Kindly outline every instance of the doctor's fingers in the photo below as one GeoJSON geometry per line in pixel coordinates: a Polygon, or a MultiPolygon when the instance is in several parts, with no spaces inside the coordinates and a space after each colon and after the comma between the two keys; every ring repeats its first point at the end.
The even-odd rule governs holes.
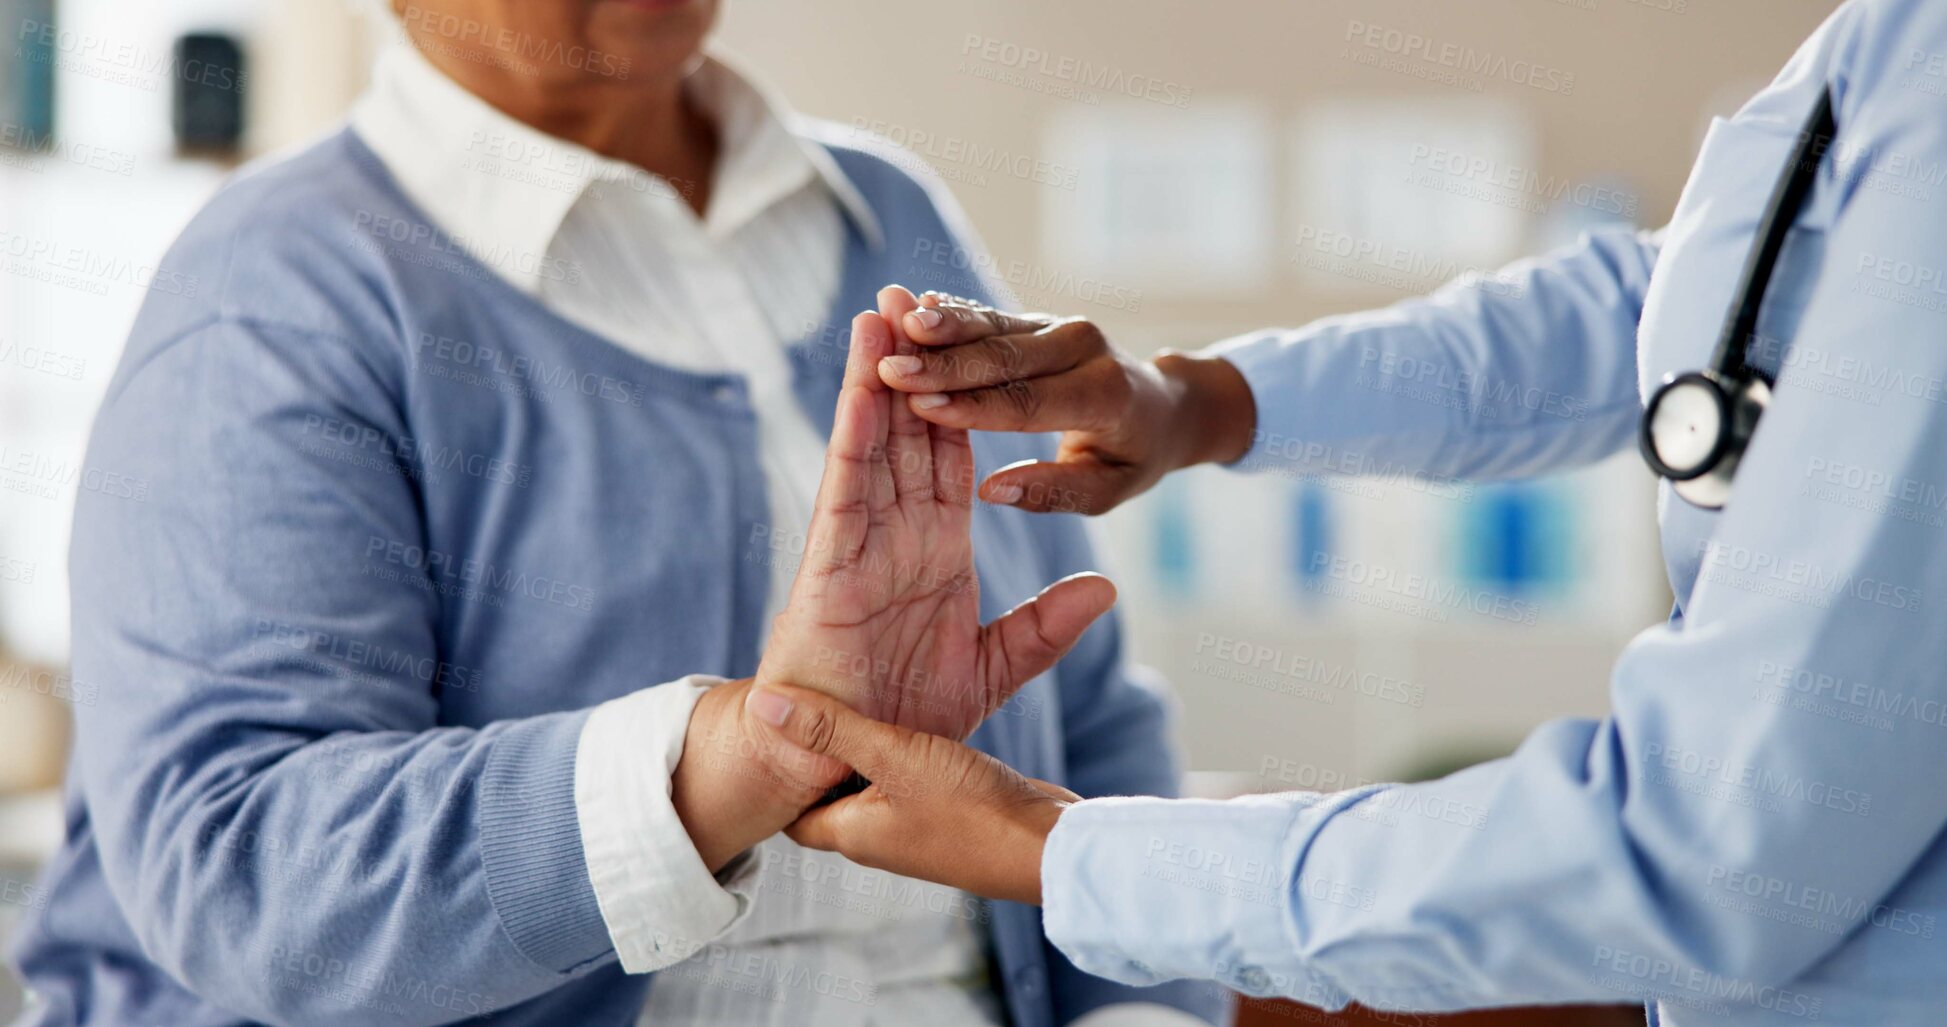
{"type": "Polygon", "coordinates": [[[913,768],[924,764],[930,741],[943,742],[947,740],[865,717],[839,701],[821,693],[793,686],[766,685],[753,688],[746,700],[747,710],[781,739],[805,751],[845,763],[874,783],[900,781],[912,776],[913,768]]]}
{"type": "Polygon", "coordinates": [[[1055,322],[1057,318],[1044,314],[1016,314],[1004,312],[973,300],[929,291],[919,297],[919,309],[905,315],[902,325],[914,342],[922,346],[954,345],[997,335],[1032,333],[1055,322]]]}
{"type": "Polygon", "coordinates": [[[1028,460],[1009,465],[990,474],[978,487],[978,497],[989,503],[1039,513],[1103,514],[1143,491],[1153,482],[1138,465],[1112,462],[1090,453],[1063,452],[1056,461],[1028,460]]]}
{"type": "Polygon", "coordinates": [[[887,357],[878,364],[881,378],[896,391],[925,394],[994,386],[1012,381],[1043,377],[1072,369],[1108,353],[1107,341],[1098,328],[1088,321],[1075,320],[1056,323],[1027,334],[1006,334],[946,347],[887,357]]]}
{"type": "Polygon", "coordinates": [[[907,777],[876,779],[865,791],[807,811],[785,830],[789,838],[809,848],[836,852],[861,865],[965,888],[984,895],[1011,897],[1021,884],[979,864],[982,857],[968,858],[970,841],[1007,837],[1010,814],[1031,797],[1065,803],[1080,801],[1074,793],[1058,786],[1025,778],[989,755],[937,736],[908,732],[927,751],[908,768],[907,777]]]}
{"type": "Polygon", "coordinates": [[[1115,361],[1091,361],[1075,368],[1043,377],[1008,381],[992,386],[964,390],[913,394],[905,398],[914,412],[927,421],[941,426],[989,431],[1032,432],[1065,431],[1104,432],[1115,429],[1131,405],[1131,384],[1115,361]]]}

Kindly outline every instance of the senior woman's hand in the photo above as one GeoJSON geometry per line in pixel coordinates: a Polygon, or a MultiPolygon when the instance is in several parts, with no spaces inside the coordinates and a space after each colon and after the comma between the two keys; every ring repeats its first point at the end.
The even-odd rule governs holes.
{"type": "Polygon", "coordinates": [[[1199,463],[1236,461],[1248,450],[1256,419],[1254,398],[1240,373],[1223,359],[1167,351],[1149,362],[1116,349],[1096,325],[1083,319],[1005,313],[972,301],[929,293],[899,322],[920,350],[882,358],[878,371],[890,387],[909,396],[907,404],[917,416],[938,426],[993,431],[1064,432],[1055,462],[1023,462],[995,471],[979,488],[981,499],[1037,512],[1103,513],[1153,486],[1164,474],[1199,463]]]}
{"type": "Polygon", "coordinates": [[[992,757],[950,739],[872,720],[819,693],[775,684],[751,689],[746,698],[746,711],[787,746],[850,765],[873,782],[865,791],[807,811],[786,833],[803,846],[839,853],[859,864],[951,886],[989,898],[1040,904],[1040,863],[1046,839],[1063,810],[1080,797],[1056,785],[1024,777],[992,757]]]}
{"type": "Polygon", "coordinates": [[[882,358],[915,350],[896,325],[917,303],[911,293],[894,286],[879,293],[880,311],[858,314],[804,557],[784,610],[779,616],[756,676],[757,683],[794,684],[819,689],[873,718],[953,738],[963,738],[1025,682],[1051,667],[1114,602],[1115,588],[1101,575],[1080,574],[1061,580],[983,628],[979,619],[979,594],[970,534],[974,460],[966,430],[929,424],[895,399],[877,373],[882,358]]]}

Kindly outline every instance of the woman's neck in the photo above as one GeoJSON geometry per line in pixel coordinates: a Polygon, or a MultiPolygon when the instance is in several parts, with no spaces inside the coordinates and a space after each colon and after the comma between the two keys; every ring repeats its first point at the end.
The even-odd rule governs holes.
{"type": "Polygon", "coordinates": [[[659,80],[628,81],[582,79],[571,83],[523,78],[465,61],[445,61],[439,53],[426,54],[448,76],[503,113],[538,130],[575,143],[597,153],[633,164],[669,181],[700,217],[707,210],[711,180],[720,149],[715,124],[687,97],[683,76],[659,80]]]}

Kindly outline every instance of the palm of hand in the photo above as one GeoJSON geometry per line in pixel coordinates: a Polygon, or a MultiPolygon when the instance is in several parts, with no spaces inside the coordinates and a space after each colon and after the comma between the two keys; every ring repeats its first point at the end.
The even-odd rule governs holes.
{"type": "Polygon", "coordinates": [[[804,560],[757,675],[758,680],[796,684],[825,692],[876,719],[951,738],[963,738],[1020,683],[994,662],[1006,653],[980,625],[978,589],[970,536],[974,460],[966,431],[930,425],[913,414],[904,399],[878,380],[878,359],[911,349],[895,326],[913,301],[903,290],[889,294],[886,315],[863,313],[854,321],[852,346],[804,560]]]}

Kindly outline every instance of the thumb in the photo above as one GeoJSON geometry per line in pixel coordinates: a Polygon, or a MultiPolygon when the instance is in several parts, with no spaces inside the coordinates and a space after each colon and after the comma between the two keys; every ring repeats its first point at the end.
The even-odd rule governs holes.
{"type": "Polygon", "coordinates": [[[1021,461],[996,470],[980,485],[979,496],[988,502],[1038,513],[1074,513],[1088,515],[1101,514],[1118,505],[1132,493],[1133,467],[1107,463],[1094,455],[1084,454],[1063,455],[1058,461],[1021,461]]]}
{"type": "Polygon", "coordinates": [[[905,754],[917,733],[863,716],[841,702],[818,692],[793,686],[767,683],[753,687],[745,698],[745,710],[779,737],[803,750],[842,761],[875,783],[884,779],[895,779],[909,762],[905,754]]]}
{"type": "Polygon", "coordinates": [[[846,854],[846,841],[868,800],[865,794],[851,795],[830,804],[810,808],[784,830],[788,838],[807,848],[846,854]]]}
{"type": "Polygon", "coordinates": [[[983,683],[996,709],[1032,678],[1048,669],[1070,650],[1089,626],[1115,603],[1117,591],[1111,580],[1099,574],[1085,572],[1062,579],[985,627],[982,632],[983,683]],[[995,679],[1000,674],[1008,674],[1008,679],[995,679]]]}

